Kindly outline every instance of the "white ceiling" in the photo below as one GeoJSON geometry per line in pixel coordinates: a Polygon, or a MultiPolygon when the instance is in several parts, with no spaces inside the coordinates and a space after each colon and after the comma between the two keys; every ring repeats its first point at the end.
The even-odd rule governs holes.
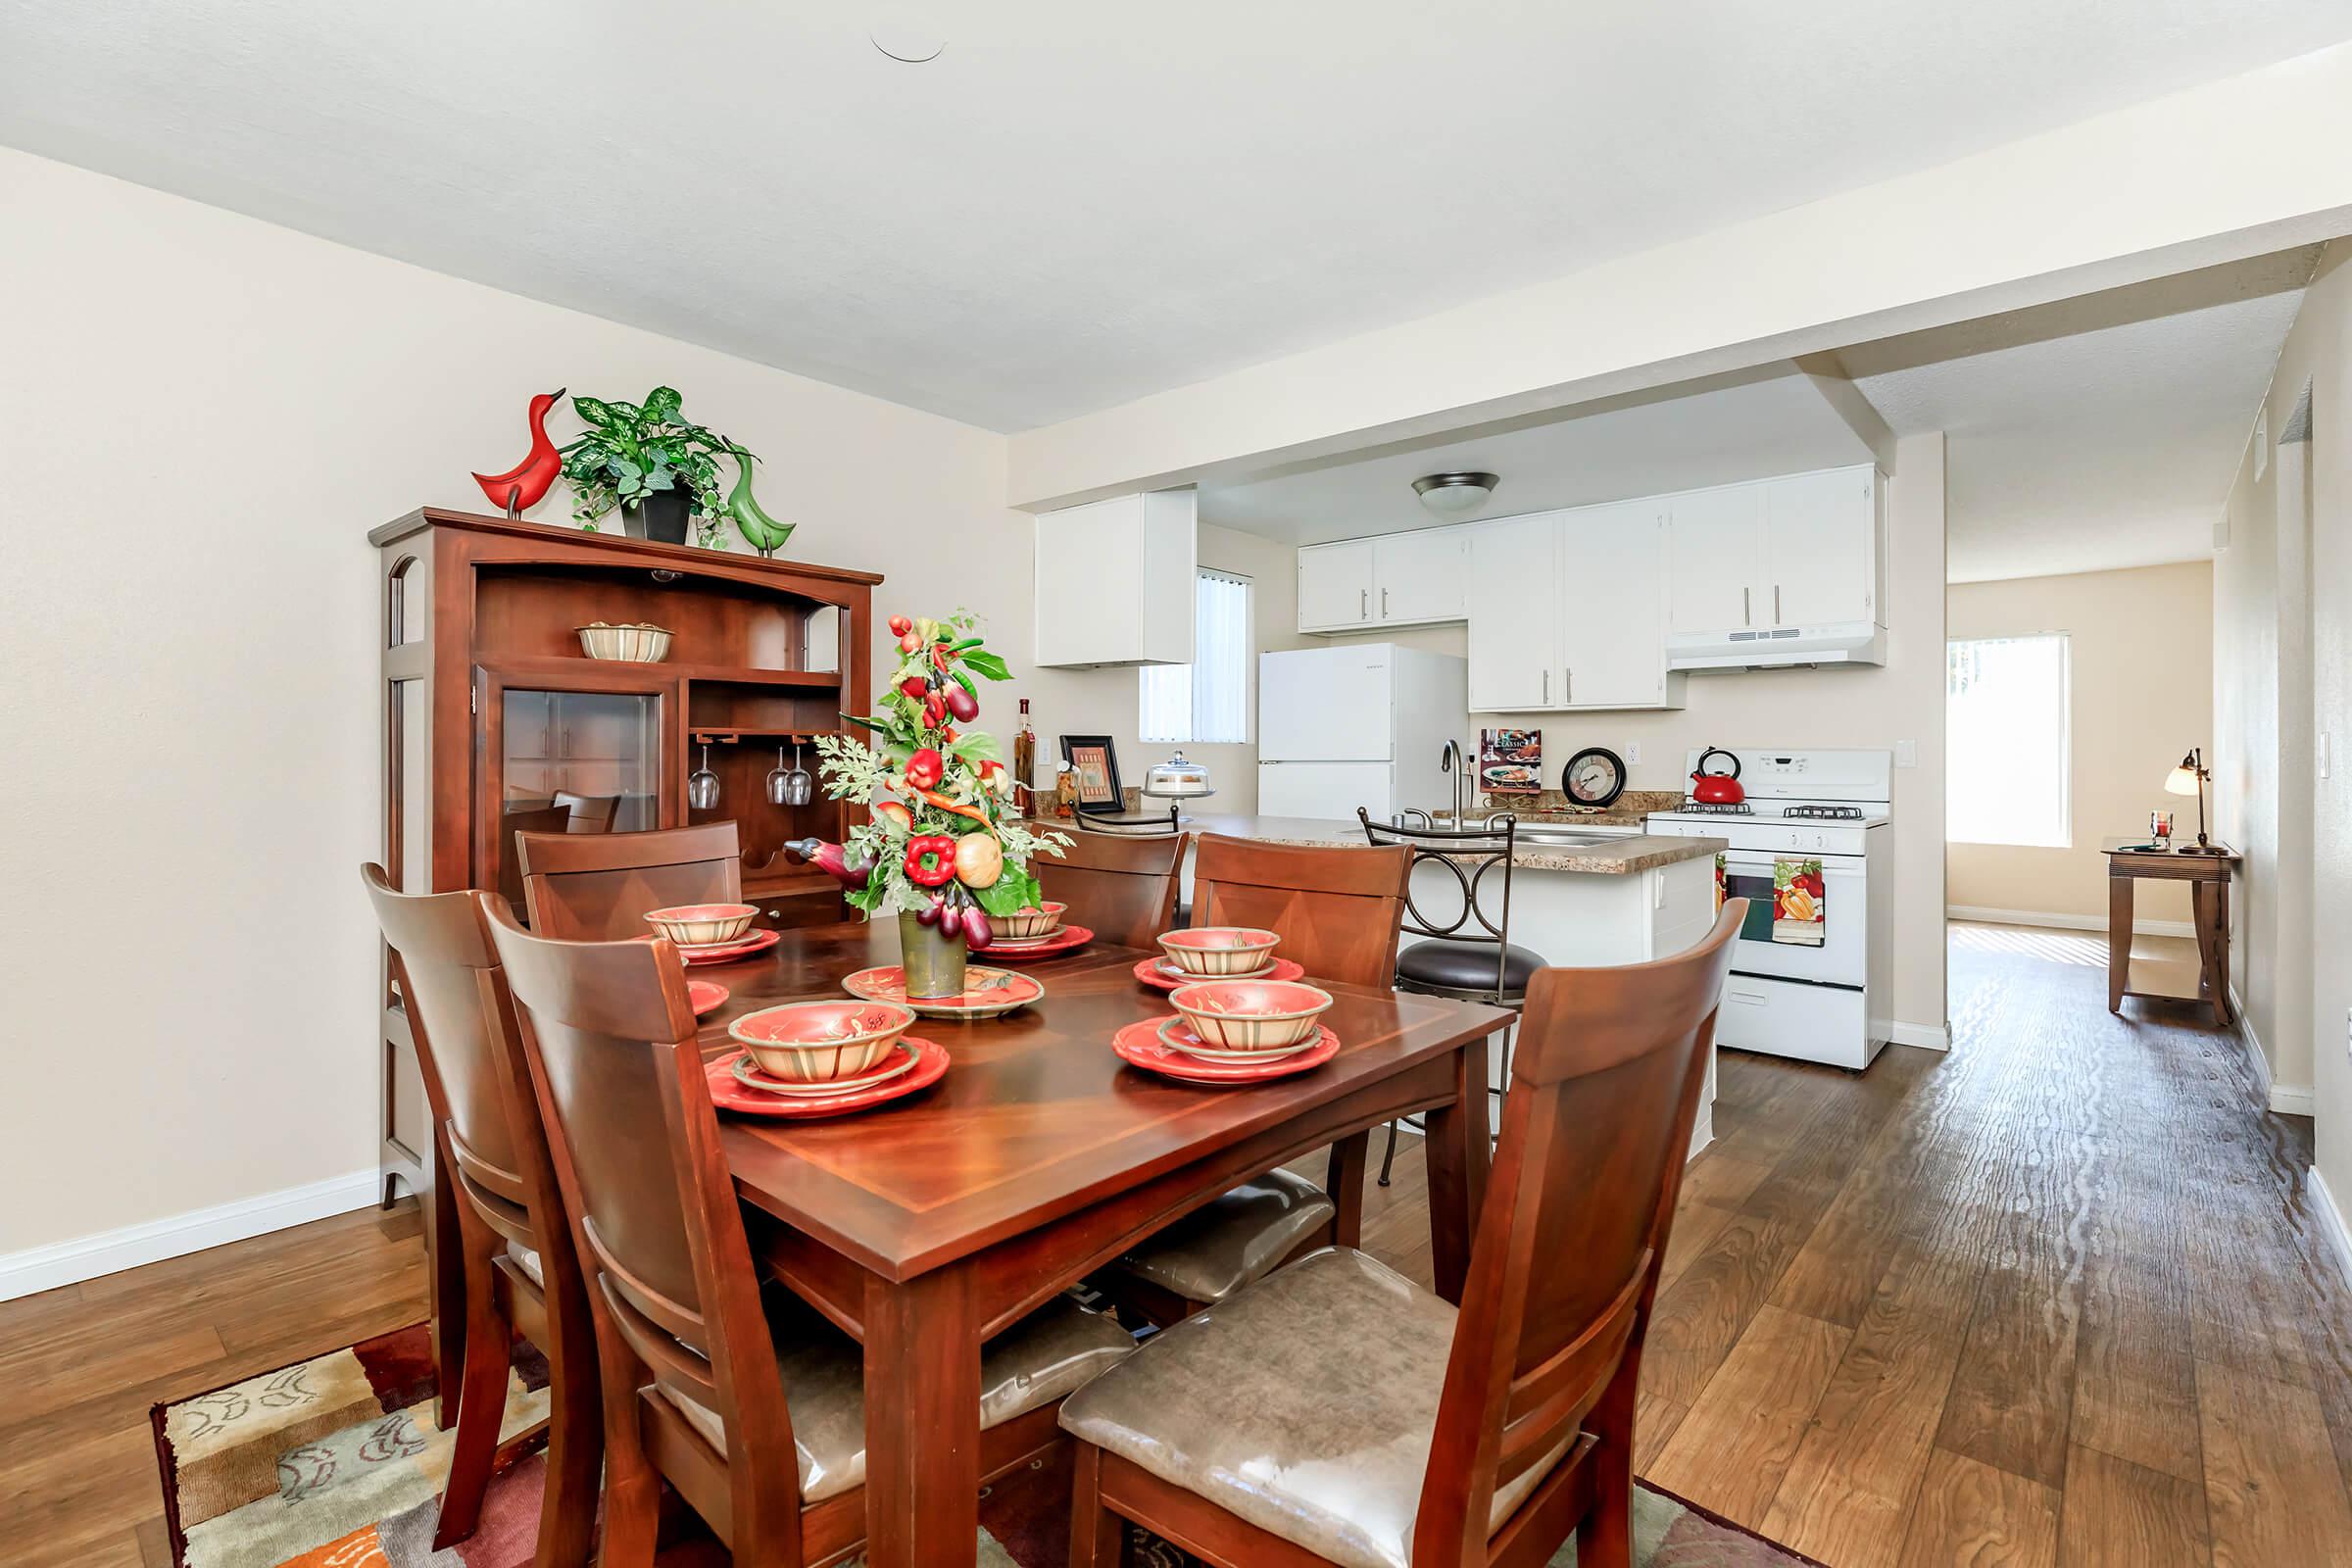
{"type": "Polygon", "coordinates": [[[1489,471],[1502,481],[1477,518],[1491,518],[1870,461],[1871,451],[1804,376],[1788,366],[1701,389],[1573,411],[1566,416],[1462,439],[1411,443],[1294,471],[1233,483],[1203,482],[1199,494],[1200,520],[1299,544],[1415,529],[1459,518],[1435,516],[1420,504],[1410,485],[1417,476],[1447,470],[1489,471]]]}
{"type": "Polygon", "coordinates": [[[1802,5],[1554,5],[1371,0],[1281,5],[1220,0],[1140,9],[1074,0],[970,7],[526,0],[344,5],[293,0],[145,7],[95,0],[0,0],[0,140],[325,236],[1002,429],[1046,423],[1894,174],[2352,36],[2352,0],[1820,0],[1802,5]],[[885,16],[928,10],[947,47],[927,66],[886,60],[865,35],[885,16]]]}
{"type": "Polygon", "coordinates": [[[2206,558],[2254,417],[2317,260],[2316,249],[2302,249],[2032,310],[1846,349],[1838,358],[1896,432],[1946,431],[1947,579],[1967,581],[2104,569],[2206,558]]]}

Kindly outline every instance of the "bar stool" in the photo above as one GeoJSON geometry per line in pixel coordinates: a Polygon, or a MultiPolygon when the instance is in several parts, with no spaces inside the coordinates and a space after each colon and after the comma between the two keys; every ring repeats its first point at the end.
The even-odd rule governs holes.
{"type": "MultiPolygon", "coordinates": [[[[1361,806],[1357,814],[1373,846],[1402,845],[1412,850],[1412,876],[1408,878],[1402,932],[1424,939],[1398,951],[1396,985],[1400,990],[1479,1002],[1518,1011],[1524,1007],[1529,982],[1546,962],[1541,955],[1507,941],[1516,818],[1502,813],[1476,827],[1439,827],[1422,811],[1405,813],[1419,821],[1407,827],[1374,823],[1361,806]],[[1442,923],[1422,906],[1427,898],[1451,916],[1442,923]],[[1445,877],[1419,877],[1425,863],[1444,868],[1445,877]],[[1434,881],[1444,892],[1427,892],[1434,881]]],[[[1397,1143],[1397,1124],[1391,1121],[1378,1182],[1388,1187],[1397,1143]]]]}

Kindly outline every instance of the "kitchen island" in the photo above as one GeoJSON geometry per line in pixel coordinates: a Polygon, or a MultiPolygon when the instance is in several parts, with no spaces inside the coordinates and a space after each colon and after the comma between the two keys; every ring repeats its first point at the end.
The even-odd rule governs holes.
{"type": "MultiPolygon", "coordinates": [[[[1523,822],[1513,857],[1508,924],[1509,941],[1540,956],[1548,965],[1593,967],[1639,963],[1688,950],[1711,930],[1716,911],[1714,857],[1728,842],[1716,837],[1678,837],[1641,833],[1612,837],[1578,835],[1570,824],[1523,822]]],[[[1365,833],[1354,820],[1205,813],[1185,815],[1184,830],[1287,845],[1366,845],[1365,833]]],[[[1438,928],[1447,925],[1461,909],[1462,889],[1442,867],[1427,863],[1417,868],[1411,889],[1421,920],[1438,928]]],[[[1498,1096],[1507,1080],[1512,1033],[1494,1039],[1491,1087],[1498,1096]]],[[[1712,1140],[1713,1062],[1694,1132],[1693,1153],[1712,1140]]],[[[1499,909],[1499,887],[1486,893],[1490,911],[1499,909]]],[[[1185,866],[1185,901],[1192,904],[1192,865],[1185,866]]],[[[1425,940],[1406,933],[1402,946],[1425,940]]]]}

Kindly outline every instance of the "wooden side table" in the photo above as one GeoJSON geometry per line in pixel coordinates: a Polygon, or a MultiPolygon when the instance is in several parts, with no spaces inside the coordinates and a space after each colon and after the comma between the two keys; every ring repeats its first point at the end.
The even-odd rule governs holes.
{"type": "Polygon", "coordinates": [[[2110,897],[2109,1010],[2118,1012],[2126,995],[2207,1003],[2218,1026],[2229,1027],[2229,903],[2231,874],[2240,858],[2232,850],[2206,856],[2127,848],[2145,841],[2116,838],[2103,841],[2102,852],[2108,858],[2110,897]],[[2184,962],[2132,956],[2134,884],[2141,879],[2184,881],[2191,885],[2192,916],[2199,953],[2192,986],[2185,973],[2191,966],[2184,962]]]}

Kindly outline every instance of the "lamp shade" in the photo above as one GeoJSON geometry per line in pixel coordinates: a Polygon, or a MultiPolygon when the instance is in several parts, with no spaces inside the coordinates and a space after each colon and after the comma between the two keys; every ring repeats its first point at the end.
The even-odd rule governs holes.
{"type": "Polygon", "coordinates": [[[2198,752],[2193,749],[2168,776],[2164,786],[2166,792],[2173,795],[2186,797],[2198,796],[2204,771],[2198,752]]]}

